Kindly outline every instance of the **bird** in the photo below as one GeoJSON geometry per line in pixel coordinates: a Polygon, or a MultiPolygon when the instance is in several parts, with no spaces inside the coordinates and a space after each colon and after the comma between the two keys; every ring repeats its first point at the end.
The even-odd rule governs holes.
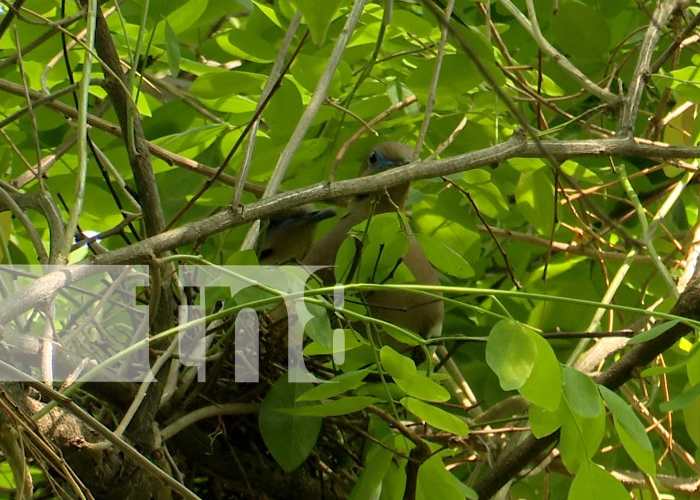
{"type": "Polygon", "coordinates": [[[318,209],[312,204],[308,204],[286,210],[281,212],[268,220],[268,225],[259,241],[257,249],[258,260],[261,265],[274,265],[286,263],[301,263],[311,245],[318,223],[336,215],[336,211],[332,208],[318,209]]]}
{"type": "MultiPolygon", "coordinates": [[[[404,210],[410,184],[408,182],[372,193],[352,197],[344,214],[330,231],[312,244],[302,263],[311,266],[333,266],[339,249],[348,236],[349,231],[355,226],[366,220],[373,214],[387,213],[404,210]]],[[[373,317],[389,322],[414,332],[425,338],[439,336],[444,318],[444,306],[442,301],[416,293],[400,291],[376,291],[366,295],[365,298],[373,317]]],[[[411,163],[412,159],[412,148],[401,142],[386,142],[376,145],[366,156],[359,173],[359,177],[367,177],[386,170],[411,163]]],[[[409,240],[408,249],[402,260],[416,279],[411,284],[432,285],[440,285],[439,278],[407,224],[406,229],[409,240]]],[[[331,269],[316,271],[325,286],[334,284],[334,276],[331,269]]]]}

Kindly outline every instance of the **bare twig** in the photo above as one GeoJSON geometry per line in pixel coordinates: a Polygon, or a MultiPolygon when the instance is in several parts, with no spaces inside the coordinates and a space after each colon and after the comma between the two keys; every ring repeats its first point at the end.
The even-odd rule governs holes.
{"type": "MultiPolygon", "coordinates": [[[[326,98],[329,86],[347,45],[359,20],[367,0],[359,0],[354,3],[343,28],[329,57],[326,68],[318,81],[309,103],[304,111],[280,156],[263,195],[263,200],[277,193],[289,166],[297,150],[300,146],[311,124],[326,98]]],[[[241,249],[252,249],[259,233],[259,224],[248,230],[241,249]]]]}
{"type": "Polygon", "coordinates": [[[500,3],[526,30],[535,40],[542,51],[551,58],[554,62],[560,66],[589,92],[605,102],[612,104],[619,102],[619,97],[594,83],[583,73],[577,68],[562,54],[553,47],[544,37],[540,31],[537,21],[533,3],[528,0],[528,9],[530,16],[530,20],[509,0],[501,0],[500,3]]]}
{"type": "Polygon", "coordinates": [[[623,137],[631,137],[634,133],[634,126],[644,88],[650,75],[651,59],[663,29],[672,13],[678,6],[683,4],[683,0],[664,0],[659,5],[652,17],[642,41],[636,66],[629,85],[629,91],[624,100],[623,108],[618,126],[618,136],[623,137]]]}

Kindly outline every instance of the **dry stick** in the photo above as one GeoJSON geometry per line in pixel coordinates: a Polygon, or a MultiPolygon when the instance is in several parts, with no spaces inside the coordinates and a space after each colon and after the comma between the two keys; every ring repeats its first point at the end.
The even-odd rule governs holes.
{"type": "MultiPolygon", "coordinates": [[[[67,26],[75,22],[83,19],[85,15],[84,9],[80,8],[82,10],[73,15],[55,22],[46,23],[49,29],[43,33],[25,47],[21,49],[21,53],[25,54],[25,55],[52,38],[55,33],[60,30],[63,25],[67,26]]],[[[4,58],[0,62],[0,69],[3,69],[12,66],[17,63],[19,51],[4,58]]],[[[9,14],[4,17],[4,19],[8,19],[9,14]]]]}
{"type": "MultiPolygon", "coordinates": [[[[15,0],[14,4],[10,6],[9,12],[6,12],[3,18],[0,22],[0,39],[2,37],[14,19],[15,16],[26,0],[15,0]]],[[[19,45],[16,46],[19,48],[19,45]]]]}
{"type": "MultiPolygon", "coordinates": [[[[599,257],[606,260],[623,260],[628,257],[621,252],[602,251],[588,248],[583,245],[570,244],[558,242],[554,242],[528,234],[501,228],[481,226],[476,227],[480,232],[498,235],[529,243],[535,245],[543,247],[552,246],[554,251],[575,255],[580,255],[592,257],[599,257]]],[[[638,262],[651,263],[651,257],[644,255],[639,255],[634,257],[634,262],[638,262]]]]}
{"type": "MultiPolygon", "coordinates": [[[[29,93],[29,87],[26,74],[24,70],[23,58],[21,52],[21,46],[19,36],[16,25],[14,27],[15,40],[18,53],[17,65],[20,73],[20,77],[25,91],[25,98],[27,102],[26,108],[29,115],[30,121],[32,128],[34,143],[37,165],[38,168],[37,177],[39,184],[39,189],[44,192],[45,188],[43,178],[43,174],[41,170],[42,158],[39,138],[38,135],[38,126],[35,113],[29,93]]],[[[20,0],[16,3],[22,4],[20,0]]],[[[0,37],[2,36],[0,31],[0,37]]]]}
{"type": "Polygon", "coordinates": [[[534,22],[529,21],[524,14],[509,0],[502,0],[500,3],[523,27],[537,43],[541,50],[578,82],[589,92],[605,102],[613,104],[619,102],[619,97],[604,89],[593,82],[577,68],[563,55],[556,50],[544,37],[540,31],[534,15],[534,7],[531,1],[528,0],[528,9],[534,22]]]}
{"type": "Polygon", "coordinates": [[[326,98],[324,102],[330,106],[350,116],[362,126],[367,131],[371,133],[376,137],[379,137],[379,133],[371,127],[372,126],[356,113],[345,107],[337,103],[330,98],[326,98]]]}
{"type": "MultiPolygon", "coordinates": [[[[262,100],[257,107],[253,116],[226,157],[211,178],[207,180],[195,195],[191,197],[182,209],[170,220],[166,226],[166,230],[172,227],[194,204],[213,184],[221,175],[231,159],[251,130],[256,129],[259,118],[276,91],[281,85],[282,80],[304,44],[307,35],[305,34],[294,53],[284,68],[277,77],[269,92],[263,96],[262,100]]],[[[243,172],[241,179],[245,180],[247,172],[243,172]]],[[[235,193],[239,192],[238,185],[235,193]]]]}
{"type": "MultiPolygon", "coordinates": [[[[72,252],[86,245],[89,245],[95,242],[117,234],[121,234],[128,225],[135,220],[141,217],[141,214],[135,214],[125,213],[123,218],[117,225],[110,229],[88,238],[84,238],[80,240],[71,247],[71,252],[72,252]]],[[[80,234],[84,236],[84,232],[80,234]]]]}
{"type": "MultiPolygon", "coordinates": [[[[345,107],[349,108],[355,96],[361,85],[370,75],[372,70],[378,62],[378,58],[387,28],[390,23],[393,12],[393,0],[387,0],[384,7],[381,20],[372,52],[365,65],[359,70],[353,73],[353,77],[359,73],[359,76],[350,90],[344,97],[343,104],[345,107]]],[[[336,142],[342,126],[345,120],[345,115],[342,115],[338,121],[338,126],[332,143],[336,142]]],[[[327,122],[322,129],[320,134],[325,136],[326,131],[330,126],[330,122],[327,122]]],[[[334,181],[335,170],[331,170],[328,183],[334,181]]]]}
{"type": "Polygon", "coordinates": [[[473,391],[464,377],[461,371],[444,345],[437,346],[437,354],[439,354],[439,359],[434,353],[433,359],[436,363],[436,367],[442,365],[451,378],[450,380],[453,391],[464,409],[473,411],[474,416],[478,417],[484,412],[478,405],[479,403],[473,391]]]}
{"type": "Polygon", "coordinates": [[[465,114],[446,139],[436,147],[434,149],[433,153],[428,156],[425,160],[433,160],[443,152],[454,140],[457,135],[463,130],[467,123],[467,118],[465,114]]]}
{"type": "MultiPolygon", "coordinates": [[[[340,62],[361,15],[367,0],[359,0],[353,3],[352,9],[329,57],[326,68],[320,78],[309,102],[280,156],[263,195],[263,199],[271,197],[278,191],[282,181],[293,158],[324,101],[333,76],[340,62]]],[[[252,249],[259,234],[259,225],[253,225],[245,236],[241,249],[252,249]]]]}
{"type": "Polygon", "coordinates": [[[155,465],[131,445],[114,435],[112,431],[75,403],[68,397],[40,382],[34,380],[26,381],[27,375],[5,362],[0,361],[3,371],[7,371],[17,380],[25,380],[25,384],[31,387],[48,399],[54,401],[61,407],[74,415],[79,420],[113,445],[145,470],[161,480],[185,498],[192,500],[201,500],[197,495],[155,465]]]}
{"type": "Polygon", "coordinates": [[[130,92],[125,86],[124,82],[126,77],[122,71],[119,57],[106,21],[98,7],[95,47],[103,62],[110,71],[105,89],[109,96],[117,115],[126,144],[129,161],[139,195],[139,200],[143,208],[144,220],[147,235],[151,236],[162,232],[164,225],[163,209],[153,169],[149,150],[146,143],[141,122],[136,111],[130,92]],[[130,130],[133,137],[126,137],[130,130]]]}
{"type": "Polygon", "coordinates": [[[507,255],[505,251],[489,225],[482,215],[468,191],[449,179],[443,176],[442,179],[446,182],[460,191],[468,200],[471,205],[474,209],[477,216],[487,230],[492,239],[496,245],[506,265],[507,270],[513,283],[517,289],[522,289],[522,286],[515,275],[507,255]]]}
{"type": "Polygon", "coordinates": [[[634,133],[634,125],[638,112],[643,90],[650,75],[649,70],[653,53],[661,34],[661,28],[666,25],[668,19],[676,8],[683,4],[683,0],[664,0],[655,11],[642,41],[637,62],[629,87],[628,95],[624,100],[623,110],[618,125],[618,136],[623,137],[631,137],[634,133]]]}
{"type": "MultiPolygon", "coordinates": [[[[163,209],[149,150],[145,138],[142,123],[131,94],[130,89],[126,88],[127,77],[121,69],[121,61],[105,18],[99,7],[95,8],[95,47],[105,66],[105,73],[109,72],[105,89],[111,101],[122,131],[129,162],[137,189],[142,210],[144,224],[147,236],[153,236],[162,232],[165,224],[163,209]]],[[[173,326],[172,312],[175,308],[175,300],[171,290],[174,271],[171,263],[161,265],[154,257],[155,253],[148,258],[151,263],[152,296],[150,302],[150,326],[153,332],[163,332],[173,326]]],[[[158,382],[150,385],[148,392],[137,412],[127,434],[131,442],[151,453],[156,449],[158,437],[153,425],[164,382],[158,382]]],[[[156,376],[163,376],[163,369],[156,376]]]]}
{"type": "Polygon", "coordinates": [[[373,126],[394,112],[410,104],[414,103],[417,99],[415,95],[412,95],[394,104],[370,120],[366,125],[359,129],[340,147],[336,156],[332,167],[328,182],[333,182],[338,167],[340,162],[351,145],[355,142],[368,130],[372,130],[373,126]]]}
{"type": "MultiPolygon", "coordinates": [[[[243,181],[247,180],[250,167],[260,121],[260,113],[257,111],[264,109],[271,96],[281,85],[282,78],[287,74],[292,63],[296,59],[308,36],[309,32],[305,32],[296,49],[285,66],[284,62],[285,57],[292,43],[295,34],[301,22],[301,13],[297,12],[290,22],[286,32],[276,59],[270,72],[270,75],[262,92],[263,101],[258,104],[255,115],[252,120],[252,126],[250,130],[248,143],[245,152],[244,160],[240,170],[239,179],[243,181]]],[[[239,205],[243,193],[242,184],[239,183],[236,187],[231,203],[233,205],[239,205]]],[[[231,149],[230,158],[235,149],[231,149]]]]}
{"type": "MultiPolygon", "coordinates": [[[[216,173],[216,169],[169,151],[149,141],[144,141],[150,153],[171,165],[176,165],[187,169],[197,174],[211,177],[216,173]]],[[[87,115],[88,123],[92,126],[119,138],[123,138],[122,132],[118,125],[93,115],[87,115]]],[[[47,107],[52,110],[74,119],[77,117],[77,110],[74,108],[59,101],[46,103],[47,107]]],[[[0,79],[0,90],[8,92],[15,95],[22,96],[24,92],[21,86],[6,80],[0,79]]],[[[257,196],[262,196],[264,188],[255,184],[245,183],[245,190],[257,196]]],[[[225,174],[221,174],[218,181],[234,187],[238,181],[235,177],[225,174]]],[[[30,97],[36,102],[44,97],[40,92],[29,90],[30,97]]]]}
{"type": "Polygon", "coordinates": [[[423,440],[390,414],[374,406],[369,406],[367,410],[377,415],[389,425],[396,428],[407,438],[416,445],[410,452],[408,463],[406,465],[406,486],[404,496],[404,500],[414,500],[416,496],[417,480],[418,471],[421,464],[431,456],[431,450],[423,440]]]}
{"type": "MultiPolygon", "coordinates": [[[[36,228],[27,215],[5,189],[0,186],[0,204],[7,207],[16,218],[20,221],[24,228],[37,253],[37,257],[39,262],[44,265],[49,263],[49,258],[43,245],[42,240],[36,228]]],[[[17,196],[22,196],[24,193],[18,193],[17,196]]]]}
{"type": "Polygon", "coordinates": [[[199,408],[180,417],[165,427],[161,431],[161,439],[165,441],[199,421],[207,418],[220,417],[224,415],[242,415],[259,414],[260,403],[228,403],[226,404],[217,404],[199,408]]]}
{"type": "MultiPolygon", "coordinates": [[[[433,13],[441,24],[446,27],[457,41],[459,45],[472,61],[479,72],[490,86],[493,91],[505,104],[507,108],[518,121],[523,129],[533,140],[543,157],[545,157],[550,164],[554,175],[555,187],[558,185],[559,176],[563,175],[556,159],[543,148],[537,133],[529,123],[524,115],[512,100],[498,84],[495,78],[479,57],[477,53],[467,40],[450,24],[450,20],[444,16],[430,0],[424,0],[423,2],[433,13]]],[[[557,209],[556,196],[555,197],[553,210],[556,224],[557,209]]],[[[566,177],[569,183],[577,187],[578,186],[575,180],[569,176],[566,177]]],[[[555,224],[552,224],[551,239],[553,239],[555,228],[555,224]]],[[[546,277],[547,267],[546,266],[543,275],[543,281],[546,277]]],[[[590,91],[603,90],[595,86],[590,91]]],[[[516,9],[517,13],[522,14],[516,9]]],[[[503,0],[504,3],[508,0],[503,0]]],[[[555,195],[557,192],[555,188],[555,195]]]]}
{"type": "MultiPolygon", "coordinates": [[[[92,28],[88,28],[73,36],[72,41],[66,42],[66,31],[61,31],[62,50],[52,59],[42,71],[40,80],[42,92],[49,95],[49,86],[47,80],[48,73],[62,57],[71,86],[75,83],[72,67],[68,51],[78,44],[82,44],[81,40],[85,38],[87,30],[92,28]]],[[[108,190],[117,207],[121,212],[124,208],[112,181],[107,171],[104,167],[104,163],[109,163],[91,137],[88,130],[84,134],[88,146],[94,158],[108,190]]],[[[105,99],[92,109],[92,114],[100,116],[111,107],[110,99],[105,99]]],[[[76,140],[81,161],[87,153],[82,146],[81,142],[76,140]]],[[[75,107],[80,108],[80,102],[77,93],[72,93],[75,107]]],[[[106,10],[104,14],[107,18],[117,10],[117,6],[106,10]]],[[[127,245],[133,243],[124,231],[121,236],[127,245]]],[[[130,231],[138,238],[138,230],[131,224],[130,231]]],[[[61,15],[65,15],[65,2],[62,2],[61,15]]],[[[108,85],[107,81],[103,80],[100,86],[108,85]]],[[[80,119],[81,127],[84,119],[80,119]]],[[[76,229],[80,230],[79,225],[76,225],[76,229]]],[[[122,180],[121,187],[125,186],[122,180]]],[[[92,48],[87,52],[92,52],[92,48]]],[[[90,81],[90,86],[94,85],[90,81]]],[[[80,85],[83,85],[81,80],[80,85]]]]}
{"type": "Polygon", "coordinates": [[[92,72],[93,56],[93,50],[95,46],[97,18],[100,16],[96,0],[83,0],[87,9],[86,16],[87,33],[85,43],[87,49],[84,54],[83,61],[82,77],[79,83],[79,91],[76,97],[76,106],[78,110],[76,136],[77,134],[77,168],[75,174],[75,186],[73,196],[73,203],[68,212],[68,220],[65,225],[61,246],[57,249],[52,249],[51,264],[64,264],[68,262],[70,250],[83,208],[87,183],[87,150],[88,132],[87,121],[90,80],[92,72]]]}
{"type": "MultiPolygon", "coordinates": [[[[142,262],[153,255],[187,244],[194,243],[219,232],[262,218],[267,218],[288,208],[302,204],[346,197],[373,192],[415,180],[449,175],[499,163],[513,157],[533,158],[541,156],[540,148],[545,148],[550,155],[561,160],[580,156],[615,156],[669,158],[700,157],[700,147],[660,145],[625,139],[614,139],[575,141],[544,141],[538,146],[524,141],[524,137],[520,134],[499,145],[436,161],[407,165],[373,175],[371,185],[361,178],[335,182],[330,184],[324,182],[284,193],[241,207],[229,207],[223,212],[146,239],[130,246],[113,250],[108,253],[87,259],[90,263],[103,265],[142,262]]],[[[31,308],[35,302],[28,289],[27,295],[19,294],[5,300],[0,311],[0,324],[31,308]]],[[[40,278],[33,293],[43,293],[40,278]]]]}
{"type": "Polygon", "coordinates": [[[656,73],[667,59],[680,47],[685,40],[695,29],[700,23],[700,14],[697,14],[679,36],[674,41],[658,58],[656,61],[651,64],[647,71],[648,75],[656,73]]]}
{"type": "MultiPolygon", "coordinates": [[[[435,101],[437,89],[449,31],[447,25],[443,25],[437,54],[435,58],[435,65],[431,79],[424,115],[419,134],[417,138],[412,160],[415,161],[420,158],[420,153],[424,140],[424,138],[427,133],[435,101]]],[[[449,0],[445,9],[445,18],[450,19],[453,11],[455,0],[449,0]]]]}

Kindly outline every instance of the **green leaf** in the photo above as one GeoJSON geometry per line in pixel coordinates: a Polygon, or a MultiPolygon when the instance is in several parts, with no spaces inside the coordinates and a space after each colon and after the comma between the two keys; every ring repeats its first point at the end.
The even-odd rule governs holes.
{"type": "Polygon", "coordinates": [[[683,420],[687,432],[693,442],[696,446],[700,446],[700,398],[698,398],[683,408],[683,420]]]}
{"type": "Polygon", "coordinates": [[[611,40],[609,24],[603,16],[588,6],[577,2],[565,2],[560,4],[556,16],[552,16],[552,29],[556,43],[565,53],[584,58],[591,58],[601,60],[605,58],[608,52],[611,40]]]}
{"type": "MultiPolygon", "coordinates": [[[[343,330],[344,341],[343,343],[345,352],[348,352],[359,347],[366,345],[366,343],[362,338],[358,336],[354,330],[348,329],[343,330]]],[[[335,351],[333,346],[323,346],[316,342],[312,342],[305,346],[303,352],[305,356],[330,355],[334,354],[335,351]]]]}
{"type": "Polygon", "coordinates": [[[423,421],[436,428],[447,431],[459,436],[465,436],[469,433],[469,428],[466,422],[454,415],[434,406],[413,398],[407,397],[401,399],[401,404],[409,411],[423,421]]]}
{"type": "Polygon", "coordinates": [[[202,152],[214,142],[218,134],[227,127],[224,125],[210,125],[201,127],[192,128],[183,132],[171,135],[163,136],[153,141],[156,144],[178,154],[195,156],[202,152]]]}
{"type": "Polygon", "coordinates": [[[383,346],[380,351],[380,359],[382,366],[393,379],[396,385],[403,391],[410,396],[427,401],[438,402],[443,402],[449,400],[450,396],[447,390],[439,384],[422,373],[417,372],[414,362],[406,356],[400,354],[388,346],[383,346]]]}
{"type": "Polygon", "coordinates": [[[175,33],[167,19],[165,21],[165,34],[166,50],[170,72],[173,77],[177,77],[179,73],[179,68],[181,55],[179,42],[175,33]]]}
{"type": "MultiPolygon", "coordinates": [[[[296,82],[310,93],[314,91],[320,78],[323,74],[326,68],[328,60],[327,57],[321,57],[314,55],[301,53],[297,57],[291,69],[291,74],[296,82]]],[[[351,70],[342,60],[331,80],[328,91],[328,96],[334,96],[340,93],[344,82],[351,77],[351,70]]]]}
{"type": "Polygon", "coordinates": [[[686,371],[690,385],[695,385],[700,383],[700,343],[696,343],[686,358],[687,361],[686,366],[686,371]]]}
{"type": "Polygon", "coordinates": [[[429,260],[437,269],[451,276],[461,279],[467,279],[474,276],[474,271],[470,264],[460,255],[451,248],[434,238],[423,234],[415,234],[415,237],[429,260]]]}
{"type": "MultiPolygon", "coordinates": [[[[381,495],[379,500],[395,500],[402,499],[404,495],[406,482],[406,471],[404,466],[400,466],[392,462],[383,479],[381,487],[381,495]]],[[[356,500],[360,500],[359,496],[356,500]]],[[[363,499],[368,497],[360,497],[363,499]]]]}
{"type": "Polygon", "coordinates": [[[344,415],[354,413],[380,401],[378,398],[365,396],[346,396],[320,404],[300,406],[294,408],[281,410],[287,415],[325,417],[344,415]]]}
{"type": "MultiPolygon", "coordinates": [[[[436,96],[436,109],[444,109],[455,104],[456,100],[479,85],[483,80],[478,71],[470,60],[456,54],[451,54],[444,57],[436,96]]],[[[413,61],[415,68],[411,72],[407,82],[409,89],[414,92],[420,102],[425,102],[428,97],[431,82],[435,67],[434,60],[425,59],[413,61]]]]}
{"type": "Polygon", "coordinates": [[[429,37],[435,28],[424,18],[416,15],[406,10],[401,9],[397,9],[393,11],[392,25],[404,30],[412,35],[415,35],[423,37],[429,37]]]}
{"type": "Polygon", "coordinates": [[[415,362],[408,357],[400,354],[389,346],[383,346],[380,351],[380,359],[382,366],[388,374],[395,378],[407,378],[413,376],[416,372],[415,362]]]}
{"type": "Polygon", "coordinates": [[[309,404],[296,402],[297,398],[312,386],[308,383],[289,383],[286,373],[272,387],[261,404],[259,415],[259,429],[266,446],[279,465],[287,472],[291,472],[304,462],[311,452],[321,431],[322,420],[317,417],[297,416],[284,414],[281,410],[298,408],[309,404]],[[279,431],[284,428],[284,432],[279,431]]]}
{"type": "Polygon", "coordinates": [[[634,336],[628,341],[628,345],[632,345],[642,343],[655,338],[659,336],[667,331],[680,322],[677,320],[673,320],[655,326],[646,331],[634,336]]]}
{"type": "Polygon", "coordinates": [[[664,412],[671,412],[683,409],[697,400],[700,396],[700,384],[697,384],[685,390],[681,395],[674,397],[668,401],[664,402],[659,405],[659,409],[664,412]]]}
{"type": "Polygon", "coordinates": [[[569,491],[568,500],[629,500],[630,496],[624,486],[607,471],[596,464],[589,461],[582,465],[573,480],[569,491]]]}
{"type": "Polygon", "coordinates": [[[305,323],[304,328],[305,333],[313,340],[323,346],[330,349],[333,347],[333,331],[328,314],[328,310],[324,307],[320,305],[306,302],[305,306],[312,317],[305,323]]]}
{"type": "Polygon", "coordinates": [[[464,500],[465,497],[471,499],[477,499],[478,497],[475,492],[460,481],[446,469],[441,457],[442,454],[435,454],[421,465],[418,472],[418,479],[416,500],[432,500],[436,499],[445,500],[464,500]]]}
{"type": "Polygon", "coordinates": [[[193,96],[205,99],[227,98],[233,95],[244,94],[251,94],[258,95],[261,91],[266,79],[264,75],[239,71],[228,71],[226,72],[212,72],[199,76],[192,84],[190,88],[190,92],[193,96]]]}
{"type": "Polygon", "coordinates": [[[521,387],[531,375],[536,359],[537,347],[530,331],[518,322],[511,320],[502,320],[493,327],[489,335],[486,348],[486,360],[489,366],[498,376],[501,388],[506,391],[517,389],[521,387]]]}
{"type": "Polygon", "coordinates": [[[581,464],[589,460],[596,452],[604,436],[606,420],[601,396],[598,392],[597,385],[587,376],[570,367],[564,367],[564,406],[561,410],[562,418],[561,437],[559,446],[563,462],[570,472],[576,472],[581,464]]]}
{"type": "Polygon", "coordinates": [[[566,160],[560,165],[560,169],[567,174],[575,178],[595,185],[599,185],[603,183],[599,176],[592,171],[581,164],[573,160],[566,160]]]}
{"type": "Polygon", "coordinates": [[[581,466],[595,455],[604,437],[606,424],[605,413],[601,411],[597,417],[585,418],[572,412],[569,407],[565,407],[560,436],[559,448],[562,460],[567,469],[571,472],[577,471],[581,466]]]}
{"type": "Polygon", "coordinates": [[[516,170],[521,173],[529,175],[541,169],[543,169],[548,165],[544,161],[536,158],[512,158],[507,160],[507,164],[511,166],[516,170]]]}
{"type": "Polygon", "coordinates": [[[630,406],[618,395],[614,392],[603,386],[599,386],[599,390],[612,414],[614,420],[614,424],[624,448],[639,468],[647,474],[654,476],[656,473],[656,465],[652,446],[644,426],[639,420],[630,406]]]}
{"type": "Polygon", "coordinates": [[[344,4],[346,0],[325,0],[321,2],[314,0],[292,0],[292,2],[302,14],[311,34],[312,40],[318,46],[322,45],[326,37],[330,25],[337,14],[340,7],[344,4]]]}
{"type": "Polygon", "coordinates": [[[551,434],[560,428],[563,420],[561,411],[550,411],[532,403],[529,410],[529,421],[533,435],[538,438],[542,438],[551,434]]]}
{"type": "Polygon", "coordinates": [[[598,387],[591,378],[571,367],[564,367],[564,393],[568,404],[572,411],[577,415],[584,418],[594,418],[600,416],[603,412],[603,408],[601,398],[598,391],[598,387]]]}
{"type": "Polygon", "coordinates": [[[257,63],[266,63],[274,61],[277,56],[277,51],[268,42],[253,31],[238,29],[233,30],[229,33],[227,43],[220,41],[221,47],[229,53],[239,58],[257,63]]]}
{"type": "Polygon", "coordinates": [[[409,395],[422,400],[434,402],[444,402],[450,400],[450,394],[445,388],[422,373],[418,372],[411,376],[404,378],[400,378],[394,377],[394,381],[399,388],[409,395]]]}
{"type": "Polygon", "coordinates": [[[533,404],[540,406],[550,411],[556,411],[560,404],[562,392],[562,372],[560,364],[550,344],[541,336],[528,331],[536,346],[536,351],[535,362],[531,374],[518,391],[533,404]]]}
{"type": "Polygon", "coordinates": [[[641,371],[641,376],[646,378],[659,376],[677,371],[682,369],[687,363],[687,359],[676,364],[667,366],[654,366],[645,369],[641,371]]]}
{"type": "Polygon", "coordinates": [[[291,82],[289,78],[285,78],[277,90],[263,112],[263,118],[265,122],[269,127],[269,134],[282,137],[291,135],[298,120],[301,116],[303,109],[302,98],[298,88],[291,82]]]}
{"type": "Polygon", "coordinates": [[[501,217],[508,212],[509,206],[502,194],[497,183],[492,180],[491,173],[483,169],[475,169],[463,173],[461,184],[469,193],[480,212],[488,217],[495,218],[501,217]]]}
{"type": "Polygon", "coordinates": [[[521,175],[520,180],[515,188],[516,208],[529,223],[541,234],[549,234],[554,220],[553,203],[554,193],[552,175],[549,169],[540,169],[528,175],[521,175]]]}
{"type": "Polygon", "coordinates": [[[392,461],[393,453],[390,447],[393,440],[390,436],[381,440],[386,446],[382,446],[375,444],[370,444],[364,463],[364,468],[353,488],[349,496],[349,500],[364,500],[374,497],[384,478],[388,471],[392,461]]]}
{"type": "Polygon", "coordinates": [[[337,376],[325,383],[322,383],[301,395],[297,400],[298,402],[305,401],[315,401],[332,398],[345,392],[353,390],[362,385],[364,379],[371,371],[366,369],[345,373],[337,376]]]}
{"type": "Polygon", "coordinates": [[[191,27],[201,16],[206,10],[208,4],[208,0],[190,0],[185,2],[174,11],[167,15],[166,20],[176,34],[180,34],[191,27]]]}
{"type": "Polygon", "coordinates": [[[401,262],[409,248],[409,237],[405,229],[406,219],[401,219],[394,213],[382,213],[372,217],[368,224],[366,220],[356,226],[349,233],[357,238],[348,238],[343,242],[336,258],[336,276],[339,282],[347,281],[347,274],[355,262],[359,262],[359,266],[353,277],[353,281],[358,282],[383,283],[406,283],[416,280],[404,264],[397,267],[397,263],[401,262]],[[360,247],[360,256],[356,255],[360,247]],[[391,279],[386,280],[391,274],[391,279]]]}

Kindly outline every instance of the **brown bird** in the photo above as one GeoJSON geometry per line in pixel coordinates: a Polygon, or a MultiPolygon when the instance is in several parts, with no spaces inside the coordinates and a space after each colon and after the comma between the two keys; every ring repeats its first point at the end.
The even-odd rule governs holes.
{"type": "MultiPolygon", "coordinates": [[[[397,208],[403,212],[409,189],[409,182],[374,193],[356,196],[351,200],[345,213],[334,227],[324,236],[312,245],[302,263],[308,265],[334,265],[338,251],[351,228],[375,214],[394,212],[397,208]]],[[[444,307],[442,301],[415,293],[399,291],[378,291],[366,295],[366,300],[373,316],[397,325],[419,334],[425,338],[440,335],[444,314],[444,307]]],[[[378,172],[411,163],[412,149],[405,144],[397,142],[387,142],[379,144],[371,150],[364,162],[360,171],[360,177],[370,176],[378,172]]],[[[403,258],[403,262],[415,277],[414,284],[439,285],[439,280],[436,272],[428,260],[407,225],[409,247],[403,258]]],[[[318,274],[326,286],[335,282],[332,270],[325,270],[318,274]]]]}
{"type": "Polygon", "coordinates": [[[284,211],[270,219],[267,227],[259,243],[257,250],[259,263],[263,265],[272,265],[281,264],[286,262],[301,263],[312,243],[315,231],[319,222],[325,219],[332,217],[336,214],[335,209],[317,209],[312,205],[304,205],[284,211]]]}

